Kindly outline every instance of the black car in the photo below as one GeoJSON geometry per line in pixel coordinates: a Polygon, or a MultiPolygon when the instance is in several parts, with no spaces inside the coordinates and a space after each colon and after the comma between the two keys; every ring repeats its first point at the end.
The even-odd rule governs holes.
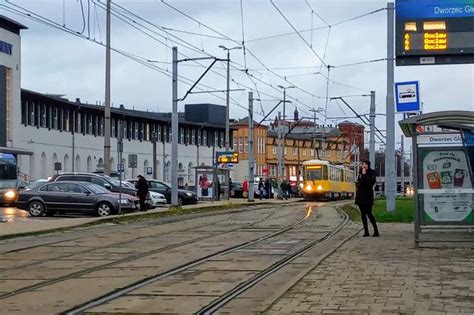
{"type": "MultiPolygon", "coordinates": [[[[171,203],[171,186],[164,182],[156,180],[150,179],[147,180],[150,192],[151,191],[160,193],[164,195],[167,201],[167,203],[171,203]]],[[[190,204],[194,204],[198,202],[198,199],[196,193],[186,190],[178,189],[178,204],[181,205],[190,204]]],[[[136,179],[129,180],[127,181],[136,184],[137,180],[136,179]]]]}
{"type": "MultiPolygon", "coordinates": [[[[112,192],[118,193],[120,189],[120,182],[116,179],[102,174],[86,173],[60,173],[62,174],[55,175],[49,180],[50,182],[59,181],[72,181],[89,182],[98,185],[107,189],[112,192]]],[[[137,190],[126,185],[122,183],[121,189],[121,193],[130,195],[135,196],[137,190]]]]}
{"type": "Polygon", "coordinates": [[[19,180],[1,180],[0,183],[0,205],[14,205],[19,191],[25,189],[27,185],[25,181],[19,180]]]}
{"type": "Polygon", "coordinates": [[[17,208],[29,211],[31,216],[36,217],[46,215],[51,216],[58,212],[79,212],[95,214],[99,216],[107,216],[116,213],[119,207],[119,201],[122,209],[129,209],[133,210],[137,208],[138,200],[136,197],[125,195],[120,199],[118,194],[112,193],[102,187],[92,183],[71,181],[62,181],[60,182],[48,182],[20,192],[17,201],[17,208]]]}

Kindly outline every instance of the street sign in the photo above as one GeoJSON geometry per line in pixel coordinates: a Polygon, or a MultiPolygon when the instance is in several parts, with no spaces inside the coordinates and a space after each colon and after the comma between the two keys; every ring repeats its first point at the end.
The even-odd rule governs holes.
{"type": "Polygon", "coordinates": [[[128,167],[131,168],[137,168],[137,155],[135,154],[129,154],[128,163],[128,167]]]}
{"type": "Polygon", "coordinates": [[[234,167],[234,164],[230,163],[227,163],[226,166],[226,168],[231,169],[234,167]]]}
{"type": "Polygon", "coordinates": [[[474,2],[470,0],[396,0],[396,61],[398,66],[415,65],[450,64],[474,63],[474,2]]]}
{"type": "Polygon", "coordinates": [[[147,175],[152,175],[153,174],[153,170],[152,167],[147,167],[146,172],[147,175]]]}
{"type": "Polygon", "coordinates": [[[62,166],[60,162],[56,162],[55,164],[54,162],[54,170],[56,171],[60,171],[62,168],[62,166]]]}
{"type": "Polygon", "coordinates": [[[235,152],[216,152],[216,159],[217,163],[235,163],[235,164],[239,163],[239,153],[235,152]]]}
{"type": "Polygon", "coordinates": [[[419,81],[411,81],[409,82],[403,82],[395,83],[396,103],[396,111],[400,113],[413,112],[421,112],[421,104],[419,94],[419,81]]]}
{"type": "Polygon", "coordinates": [[[118,164],[117,167],[117,171],[120,172],[124,172],[124,164],[118,164]]]}

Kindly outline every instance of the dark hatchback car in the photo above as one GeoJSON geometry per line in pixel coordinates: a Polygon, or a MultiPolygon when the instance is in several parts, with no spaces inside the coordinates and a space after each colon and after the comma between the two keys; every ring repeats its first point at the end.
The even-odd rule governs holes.
{"type": "Polygon", "coordinates": [[[69,212],[77,212],[95,214],[99,216],[107,216],[116,213],[119,207],[119,201],[122,209],[137,209],[138,198],[125,194],[120,200],[118,194],[112,193],[102,187],[92,183],[71,181],[62,181],[60,182],[49,182],[20,192],[17,201],[17,207],[28,211],[32,217],[37,217],[45,215],[51,216],[58,212],[62,213],[69,212]]]}
{"type": "Polygon", "coordinates": [[[0,205],[14,205],[17,198],[18,192],[26,188],[27,185],[25,181],[19,180],[1,180],[0,183],[0,205]]]}
{"type": "MultiPolygon", "coordinates": [[[[50,182],[59,181],[72,181],[89,182],[103,187],[112,192],[118,193],[120,189],[120,183],[117,179],[104,175],[100,174],[88,173],[60,173],[62,174],[55,175],[49,180],[50,182]]],[[[130,195],[135,197],[136,193],[136,189],[127,186],[122,183],[121,189],[121,193],[130,195]]]]}
{"type": "MultiPolygon", "coordinates": [[[[171,203],[171,186],[164,182],[156,180],[150,179],[147,180],[150,192],[151,191],[160,193],[164,195],[167,201],[167,203],[171,203]]],[[[182,189],[178,189],[178,204],[181,205],[190,204],[194,204],[198,202],[197,196],[194,192],[187,190],[182,189]]],[[[132,179],[127,181],[136,184],[137,180],[132,179]]]]}

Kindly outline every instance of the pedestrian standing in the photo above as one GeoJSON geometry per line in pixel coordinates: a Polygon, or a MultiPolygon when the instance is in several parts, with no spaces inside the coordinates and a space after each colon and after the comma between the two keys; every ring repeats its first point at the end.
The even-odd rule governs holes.
{"type": "Polygon", "coordinates": [[[370,236],[368,228],[367,216],[370,221],[373,227],[374,232],[372,237],[378,237],[379,233],[375,219],[372,213],[372,209],[374,201],[374,192],[373,188],[376,182],[376,175],[374,170],[370,168],[370,161],[363,161],[361,165],[360,171],[357,180],[356,185],[357,189],[355,202],[359,207],[364,230],[364,237],[370,236]]]}
{"type": "Polygon", "coordinates": [[[138,175],[138,179],[136,184],[135,186],[137,190],[137,194],[139,198],[140,202],[140,209],[141,211],[145,211],[147,210],[146,201],[149,191],[149,189],[147,181],[142,175],[138,175]]]}
{"type": "Polygon", "coordinates": [[[260,178],[258,185],[259,195],[260,201],[264,197],[265,191],[265,185],[262,178],[260,178]]]}
{"type": "Polygon", "coordinates": [[[233,197],[234,196],[233,183],[231,178],[229,176],[229,197],[233,197]]]}
{"type": "Polygon", "coordinates": [[[242,186],[243,198],[248,198],[248,188],[249,190],[247,178],[246,177],[242,183],[242,186]]]}
{"type": "Polygon", "coordinates": [[[265,198],[268,199],[270,198],[271,192],[271,187],[270,180],[267,178],[264,185],[265,191],[266,193],[265,198]]]}

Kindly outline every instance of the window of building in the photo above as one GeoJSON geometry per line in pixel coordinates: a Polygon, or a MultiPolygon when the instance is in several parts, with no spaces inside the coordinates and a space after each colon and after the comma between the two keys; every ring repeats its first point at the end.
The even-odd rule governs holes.
{"type": "Polygon", "coordinates": [[[243,138],[241,137],[239,137],[239,141],[238,150],[239,153],[243,153],[244,146],[243,143],[243,138]]]}
{"type": "Polygon", "coordinates": [[[76,128],[75,132],[77,133],[81,132],[81,127],[82,123],[81,118],[82,120],[81,113],[76,113],[76,128]]]}
{"type": "Polygon", "coordinates": [[[35,104],[32,102],[28,102],[28,107],[29,119],[28,124],[33,126],[35,123],[35,104]]]}
{"type": "Polygon", "coordinates": [[[191,144],[191,130],[188,128],[185,129],[186,137],[186,144],[191,144]]]}
{"type": "Polygon", "coordinates": [[[214,146],[217,146],[215,147],[219,146],[219,133],[220,132],[216,131],[214,133],[214,146]]]}
{"type": "Polygon", "coordinates": [[[285,145],[284,152],[285,157],[288,153],[287,147],[285,145]]]}
{"type": "Polygon", "coordinates": [[[140,140],[148,140],[145,137],[145,123],[141,123],[140,126],[140,140]]]}
{"type": "Polygon", "coordinates": [[[71,114],[69,110],[66,110],[64,116],[64,130],[68,132],[71,131],[70,124],[70,114],[71,114]]]}
{"type": "Polygon", "coordinates": [[[47,109],[45,104],[43,104],[42,106],[41,104],[40,113],[41,117],[40,126],[44,128],[46,128],[46,119],[47,121],[46,116],[47,118],[46,113],[47,109]]]}
{"type": "Polygon", "coordinates": [[[302,155],[305,156],[306,156],[306,148],[304,148],[302,152],[302,155]]]}
{"type": "Polygon", "coordinates": [[[270,175],[272,176],[276,176],[276,166],[272,165],[271,167],[270,165],[270,175]]]}
{"type": "Polygon", "coordinates": [[[21,123],[25,125],[26,123],[27,125],[27,113],[28,103],[26,102],[22,102],[21,107],[21,123]]]}
{"type": "Polygon", "coordinates": [[[203,130],[199,129],[197,131],[197,143],[198,145],[202,145],[202,138],[201,133],[202,135],[202,131],[203,130]]]}
{"type": "Polygon", "coordinates": [[[297,147],[292,147],[292,152],[293,156],[296,156],[297,154],[297,147]]]}
{"type": "Polygon", "coordinates": [[[134,124],[134,138],[132,139],[137,139],[138,141],[139,137],[139,124],[140,123],[136,122],[134,124]]]}
{"type": "Polygon", "coordinates": [[[314,157],[314,149],[310,149],[310,156],[313,157],[314,157]]]}
{"type": "Polygon", "coordinates": [[[207,130],[203,130],[203,137],[202,135],[203,139],[203,145],[208,145],[207,138],[207,130]]]}
{"type": "Polygon", "coordinates": [[[234,137],[233,138],[233,145],[232,150],[238,152],[238,138],[234,137]]]}
{"type": "Polygon", "coordinates": [[[278,146],[274,145],[272,147],[272,154],[277,154],[277,147],[278,146]]]}
{"type": "Polygon", "coordinates": [[[196,134],[196,130],[194,129],[192,129],[191,132],[191,144],[194,145],[195,145],[196,134]]]}
{"type": "Polygon", "coordinates": [[[58,128],[59,130],[58,125],[58,110],[59,109],[55,108],[53,110],[53,129],[57,130],[58,128]]]}
{"type": "Polygon", "coordinates": [[[87,127],[87,133],[89,134],[93,134],[93,119],[92,115],[87,115],[88,122],[87,127]]]}
{"type": "Polygon", "coordinates": [[[246,138],[244,138],[244,152],[247,153],[248,153],[248,139],[246,138]]]}

